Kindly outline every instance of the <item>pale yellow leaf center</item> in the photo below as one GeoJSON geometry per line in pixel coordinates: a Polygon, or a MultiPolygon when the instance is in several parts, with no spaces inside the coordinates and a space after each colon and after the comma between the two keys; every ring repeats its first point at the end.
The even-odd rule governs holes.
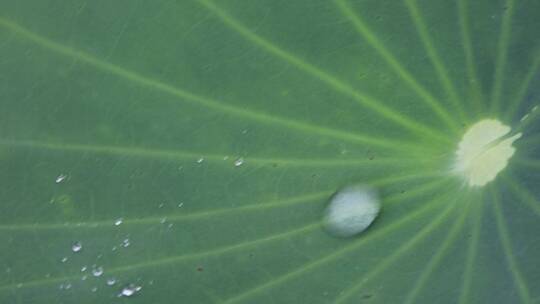
{"type": "Polygon", "coordinates": [[[521,132],[506,138],[502,138],[511,131],[511,128],[494,119],[486,119],[478,122],[471,126],[465,133],[458,147],[455,163],[453,168],[454,172],[462,176],[467,182],[468,186],[483,186],[493,180],[497,175],[501,171],[507,166],[509,160],[515,152],[515,148],[512,145],[514,141],[521,137],[521,132]]]}

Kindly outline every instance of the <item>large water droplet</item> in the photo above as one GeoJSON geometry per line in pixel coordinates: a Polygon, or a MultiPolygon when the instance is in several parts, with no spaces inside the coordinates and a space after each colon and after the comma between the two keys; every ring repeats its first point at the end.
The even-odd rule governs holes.
{"type": "Polygon", "coordinates": [[[360,185],[356,185],[343,188],[335,194],[332,197],[324,217],[324,223],[327,230],[333,235],[340,237],[351,237],[365,230],[375,219],[379,213],[381,207],[379,199],[375,190],[366,186],[360,185]]]}

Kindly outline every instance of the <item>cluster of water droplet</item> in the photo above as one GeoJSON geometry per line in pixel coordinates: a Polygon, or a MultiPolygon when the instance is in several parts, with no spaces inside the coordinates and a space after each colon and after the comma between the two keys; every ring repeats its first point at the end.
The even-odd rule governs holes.
{"type": "MultiPolygon", "coordinates": [[[[90,266],[84,265],[80,268],[81,276],[81,281],[87,281],[89,277],[99,278],[103,277],[106,271],[102,265],[94,264],[90,266]]],[[[132,297],[142,290],[142,286],[140,284],[132,283],[128,283],[118,290],[117,297],[132,297]]],[[[71,244],[71,252],[74,254],[78,254],[83,251],[83,243],[80,241],[76,241],[71,244]]],[[[59,284],[58,286],[59,290],[66,291],[73,289],[73,281],[67,281],[59,284]]],[[[119,282],[117,278],[109,276],[105,280],[104,284],[109,287],[113,287],[119,282]]],[[[127,248],[126,247],[130,246],[130,238],[124,238],[121,243],[121,247],[127,248]]],[[[114,226],[120,226],[123,222],[123,218],[119,218],[113,222],[114,226]]],[[[67,263],[70,259],[69,257],[65,256],[59,260],[63,263],[67,263]]],[[[91,292],[98,292],[98,287],[93,285],[90,289],[91,292]]],[[[23,283],[16,286],[19,288],[23,287],[23,283]]],[[[98,259],[103,255],[99,254],[98,259]]],[[[50,277],[50,273],[49,275],[46,277],[50,277]]]]}
{"type": "MultiPolygon", "coordinates": [[[[105,276],[106,272],[105,268],[101,265],[97,264],[90,265],[83,265],[80,269],[81,274],[80,279],[82,281],[90,281],[90,278],[101,278],[105,276]]],[[[139,278],[138,283],[127,282],[118,290],[117,297],[131,297],[142,291],[142,286],[139,278]]],[[[79,241],[74,241],[71,245],[71,250],[72,254],[80,254],[84,249],[83,242],[79,241]]],[[[128,234],[119,244],[112,247],[112,251],[115,251],[120,248],[128,248],[131,244],[131,240],[128,234]]],[[[65,281],[58,285],[58,289],[65,291],[72,290],[74,285],[74,281],[65,281]]],[[[58,184],[64,183],[70,179],[70,176],[66,173],[62,173],[55,177],[54,182],[58,184]]],[[[109,276],[105,280],[104,284],[109,287],[117,286],[120,282],[117,278],[109,276]]],[[[118,227],[124,224],[124,217],[117,217],[112,223],[113,226],[118,227]]],[[[159,219],[159,224],[166,224],[169,229],[173,227],[173,223],[167,221],[167,217],[163,217],[159,219]]],[[[244,159],[240,157],[233,162],[235,167],[241,166],[244,162],[244,159]]],[[[71,260],[69,256],[64,256],[60,258],[60,263],[67,263],[71,260]]],[[[195,163],[201,164],[205,161],[204,157],[200,157],[195,163]]],[[[91,292],[98,292],[98,287],[93,285],[90,289],[91,292]]],[[[164,207],[166,203],[162,202],[158,204],[158,210],[164,207]]],[[[184,202],[179,202],[176,206],[181,209],[184,205],[184,202]]],[[[23,288],[23,283],[17,285],[18,288],[23,288]]],[[[86,225],[83,223],[78,223],[79,226],[86,225]]],[[[97,258],[101,258],[103,254],[99,254],[97,258]]],[[[147,284],[152,285],[154,281],[151,281],[147,284]]],[[[51,274],[47,274],[48,279],[51,274]]],[[[178,169],[181,170],[183,166],[178,169]]]]}

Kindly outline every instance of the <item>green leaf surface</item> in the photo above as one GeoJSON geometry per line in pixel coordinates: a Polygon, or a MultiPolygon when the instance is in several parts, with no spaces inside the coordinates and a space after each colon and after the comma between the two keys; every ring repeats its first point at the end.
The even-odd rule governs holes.
{"type": "Polygon", "coordinates": [[[532,110],[540,99],[540,1],[531,0],[382,1],[372,0],[184,0],[180,1],[104,0],[0,1],[0,303],[486,303],[540,303],[540,169],[537,112],[532,110]],[[482,187],[471,187],[452,170],[458,143],[469,126],[485,118],[496,119],[524,134],[515,144],[516,153],[495,180],[482,187]],[[370,228],[358,236],[342,240],[326,233],[321,222],[329,197],[342,187],[359,183],[373,186],[381,195],[382,212],[370,228]],[[118,296],[129,285],[142,287],[130,296],[118,296]]]}

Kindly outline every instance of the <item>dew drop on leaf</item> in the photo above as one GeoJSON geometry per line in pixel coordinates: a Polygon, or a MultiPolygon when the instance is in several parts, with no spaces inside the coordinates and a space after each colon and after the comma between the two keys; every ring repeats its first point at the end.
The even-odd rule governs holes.
{"type": "Polygon", "coordinates": [[[57,176],[55,180],[55,183],[61,183],[66,180],[68,176],[66,175],[68,174],[61,174],[57,176]]]}
{"type": "Polygon", "coordinates": [[[72,246],[72,251],[75,253],[80,252],[82,250],[82,246],[81,242],[75,242],[72,246]]]}
{"type": "Polygon", "coordinates": [[[123,218],[119,218],[115,220],[114,225],[117,226],[121,225],[123,222],[123,218]]]}
{"type": "Polygon", "coordinates": [[[92,270],[92,272],[93,276],[98,277],[102,275],[104,271],[103,267],[101,266],[97,266],[99,267],[94,267],[92,270]]]}
{"type": "Polygon", "coordinates": [[[241,166],[244,162],[244,159],[241,157],[237,159],[234,162],[234,166],[237,167],[241,166]]]}
{"type": "Polygon", "coordinates": [[[131,297],[142,289],[142,287],[134,284],[129,284],[128,286],[124,287],[119,295],[120,296],[127,297],[131,297]]]}
{"type": "Polygon", "coordinates": [[[350,237],[360,233],[366,229],[375,219],[379,213],[381,207],[379,199],[375,190],[366,186],[360,185],[356,185],[343,188],[333,195],[325,212],[324,219],[324,225],[328,232],[333,235],[339,237],[350,237]]]}
{"type": "Polygon", "coordinates": [[[106,283],[108,286],[112,286],[116,283],[116,279],[114,278],[111,278],[107,279],[106,283]]]}

